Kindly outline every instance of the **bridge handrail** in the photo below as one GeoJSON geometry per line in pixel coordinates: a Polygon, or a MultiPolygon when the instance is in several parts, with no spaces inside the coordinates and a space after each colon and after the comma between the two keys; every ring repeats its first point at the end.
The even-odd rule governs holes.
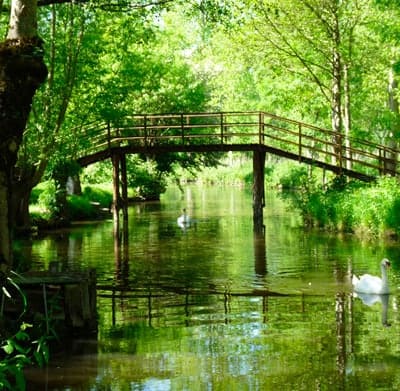
{"type": "Polygon", "coordinates": [[[164,143],[172,143],[175,147],[177,142],[186,145],[203,140],[204,145],[219,145],[259,145],[267,147],[276,148],[288,153],[297,153],[299,162],[305,159],[321,161],[336,159],[336,166],[347,168],[351,165],[359,166],[356,170],[372,169],[381,173],[397,174],[398,153],[396,149],[358,138],[352,137],[296,120],[290,119],[271,113],[261,111],[223,112],[137,114],[123,117],[117,121],[111,122],[93,122],[87,127],[82,127],[82,133],[90,136],[91,145],[84,153],[95,153],[99,151],[124,146],[140,145],[146,148],[155,148],[164,143]]]}

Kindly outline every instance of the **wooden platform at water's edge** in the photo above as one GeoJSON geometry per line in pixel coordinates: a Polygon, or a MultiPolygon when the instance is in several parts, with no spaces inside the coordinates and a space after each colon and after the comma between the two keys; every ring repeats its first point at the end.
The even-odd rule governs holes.
{"type": "MultiPolygon", "coordinates": [[[[55,325],[57,334],[91,334],[97,331],[96,285],[96,273],[93,268],[84,272],[62,272],[54,271],[32,272],[26,273],[19,277],[13,279],[23,291],[27,299],[27,316],[39,313],[43,315],[48,328],[55,325]]],[[[11,301],[5,300],[5,304],[4,309],[6,313],[14,312],[17,316],[23,310],[22,305],[22,300],[15,300],[11,301]]],[[[15,295],[14,299],[19,295],[15,295]]]]}

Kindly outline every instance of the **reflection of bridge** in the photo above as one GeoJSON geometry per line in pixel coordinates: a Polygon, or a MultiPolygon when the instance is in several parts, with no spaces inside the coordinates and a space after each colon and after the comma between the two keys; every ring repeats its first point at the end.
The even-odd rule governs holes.
{"type": "Polygon", "coordinates": [[[366,181],[370,181],[382,174],[396,175],[398,163],[397,153],[394,149],[368,141],[349,137],[324,129],[264,112],[223,112],[219,113],[192,113],[145,115],[135,115],[123,118],[117,123],[96,122],[86,126],[82,130],[84,139],[88,141],[87,149],[79,158],[79,162],[83,167],[108,158],[113,160],[114,174],[114,205],[124,205],[127,198],[125,154],[141,153],[158,154],[172,152],[195,152],[200,153],[224,151],[253,151],[254,187],[253,204],[255,221],[262,218],[262,209],[264,202],[264,174],[265,154],[269,153],[326,169],[335,173],[366,181]],[[120,182],[122,189],[121,197],[119,194],[120,182]]]}

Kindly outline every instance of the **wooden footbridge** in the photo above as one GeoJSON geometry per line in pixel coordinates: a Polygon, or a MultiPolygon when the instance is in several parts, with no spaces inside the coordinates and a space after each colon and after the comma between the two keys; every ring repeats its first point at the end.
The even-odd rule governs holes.
{"type": "Polygon", "coordinates": [[[262,209],[264,205],[264,173],[265,155],[268,153],[325,169],[338,174],[365,181],[372,181],[378,176],[386,174],[398,175],[398,155],[396,150],[367,140],[347,137],[332,131],[264,112],[220,112],[216,113],[192,113],[141,115],[128,116],[113,122],[94,122],[82,128],[82,138],[87,140],[86,148],[77,160],[83,167],[105,159],[112,159],[114,170],[114,205],[124,205],[127,198],[125,154],[161,154],[171,152],[182,152],[199,153],[231,151],[253,151],[254,184],[253,203],[255,221],[262,218],[262,209]],[[121,184],[122,196],[118,195],[121,184]]]}

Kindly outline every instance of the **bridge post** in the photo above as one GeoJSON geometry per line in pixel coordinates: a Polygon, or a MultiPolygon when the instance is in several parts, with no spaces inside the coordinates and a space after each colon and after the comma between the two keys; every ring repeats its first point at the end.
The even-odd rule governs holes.
{"type": "Polygon", "coordinates": [[[127,175],[126,160],[126,156],[124,153],[120,158],[121,181],[122,188],[121,189],[121,196],[122,208],[124,221],[125,223],[128,219],[128,190],[127,175]]]}
{"type": "Polygon", "coordinates": [[[113,173],[112,178],[113,176],[113,199],[112,208],[114,227],[114,237],[118,237],[120,225],[119,216],[119,211],[121,202],[120,191],[120,156],[117,154],[113,154],[111,160],[112,158],[113,173]]]}
{"type": "Polygon", "coordinates": [[[259,231],[263,226],[263,209],[265,205],[264,173],[265,171],[265,161],[266,151],[259,149],[255,149],[253,152],[253,216],[254,230],[259,231]]]}
{"type": "Polygon", "coordinates": [[[122,208],[123,222],[123,228],[122,226],[125,242],[128,232],[128,187],[127,180],[126,157],[124,153],[122,155],[114,153],[112,156],[113,176],[113,202],[112,209],[114,225],[114,236],[115,238],[119,237],[120,227],[120,217],[119,212],[122,208]]]}

